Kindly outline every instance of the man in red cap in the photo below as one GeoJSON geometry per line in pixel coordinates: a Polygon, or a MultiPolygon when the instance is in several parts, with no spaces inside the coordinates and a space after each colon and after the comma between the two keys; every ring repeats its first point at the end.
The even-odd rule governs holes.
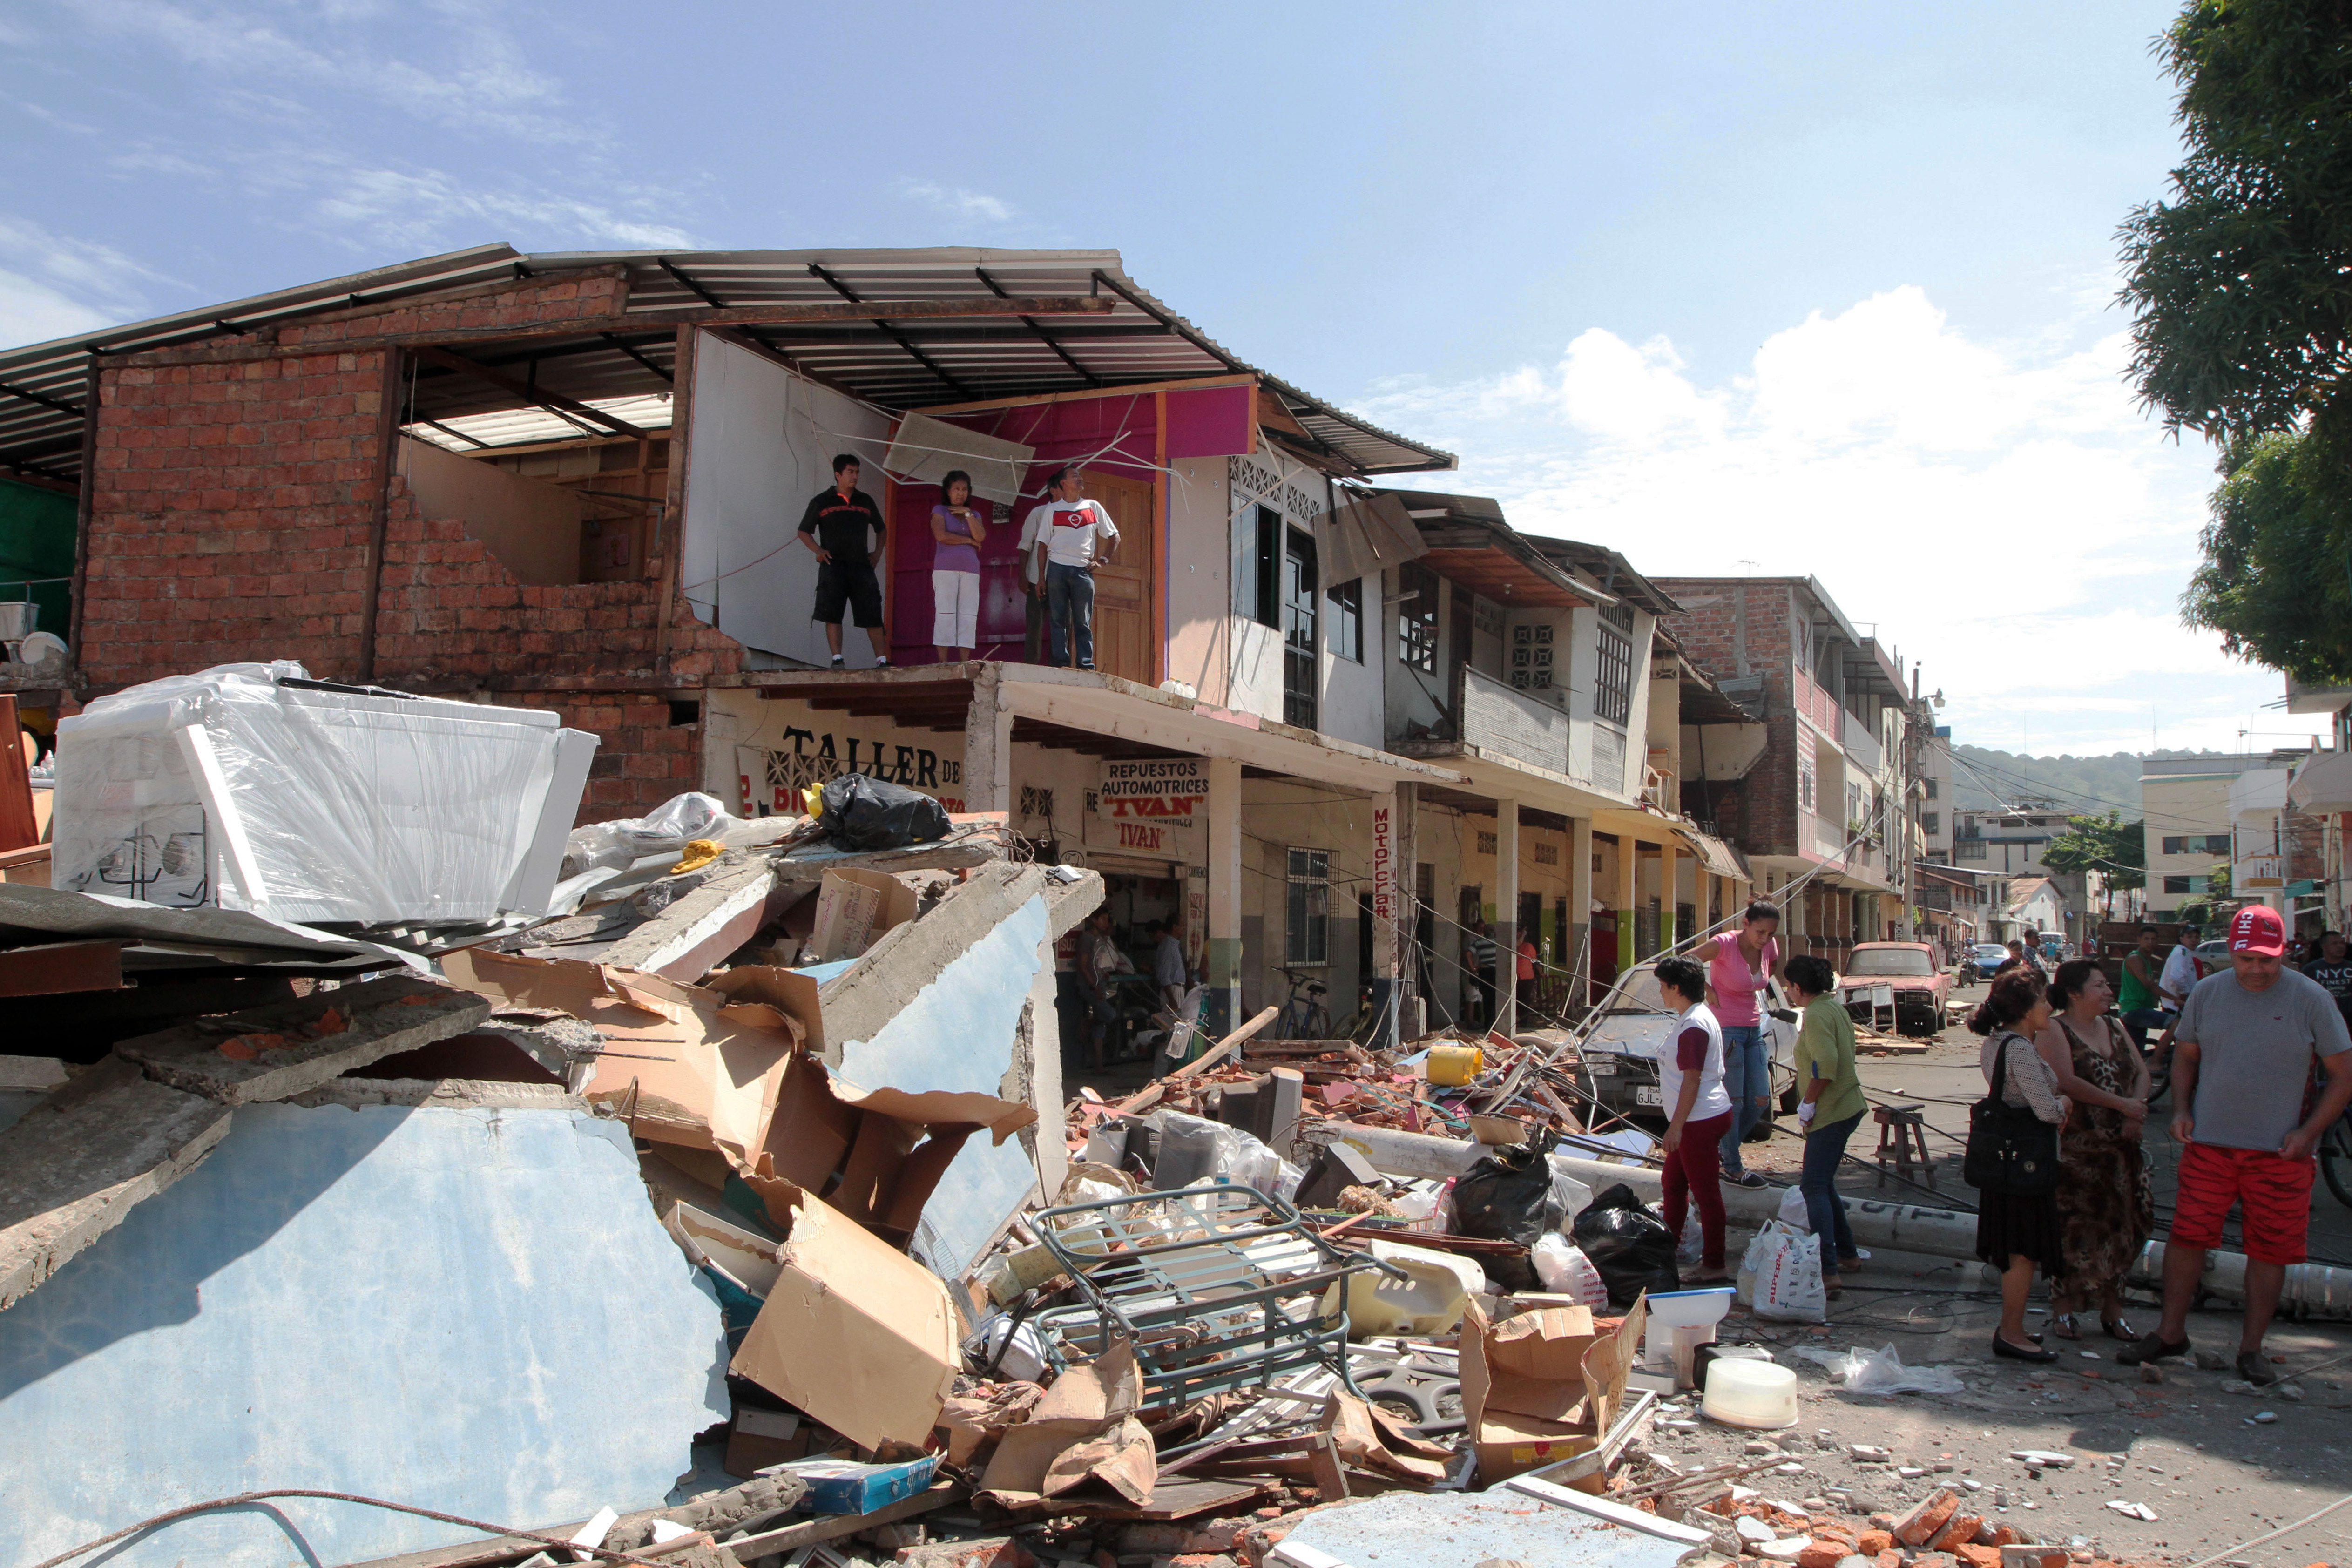
{"type": "Polygon", "coordinates": [[[2218,1245],[2231,1203],[2240,1205],[2247,1265],[2238,1374],[2257,1386],[2277,1381],[2262,1348],[2287,1268],[2305,1259],[2315,1142],[2352,1100],[2352,1037],[2326,988],[2283,965],[2286,933],[2279,912],[2258,904],[2240,910],[2228,927],[2231,969],[2197,982],[2174,1028],[2172,1136],[2181,1147],[2175,1213],[2164,1258],[2164,1307],[2158,1331],[2126,1347],[2117,1361],[2132,1365],[2189,1352],[2185,1321],[2210,1247],[2218,1245]],[[2325,1091],[2312,1095],[2314,1057],[2326,1069],[2325,1091]]]}

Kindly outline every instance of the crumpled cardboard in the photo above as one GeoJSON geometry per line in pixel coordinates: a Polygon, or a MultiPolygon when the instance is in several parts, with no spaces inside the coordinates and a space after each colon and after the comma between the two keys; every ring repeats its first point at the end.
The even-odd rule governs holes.
{"type": "Polygon", "coordinates": [[[758,1184],[772,1224],[785,1238],[778,1249],[782,1268],[730,1368],[868,1450],[894,1440],[920,1449],[937,1424],[959,1368],[955,1320],[945,1286],[929,1270],[810,1194],[779,1179],[758,1184]]]}
{"type": "Polygon", "coordinates": [[[1415,1436],[1381,1407],[1335,1388],[1327,1396],[1318,1429],[1331,1434],[1341,1462],[1360,1469],[1418,1484],[1429,1484],[1444,1479],[1452,1450],[1415,1436]]]}
{"type": "MultiPolygon", "coordinates": [[[[1477,1455],[1479,1480],[1487,1485],[1596,1448],[1618,1412],[1646,1321],[1645,1296],[1621,1320],[1595,1320],[1588,1307],[1549,1308],[1493,1324],[1474,1300],[1465,1314],[1460,1337],[1461,1391],[1467,1432],[1477,1455]]],[[[1599,1492],[1604,1479],[1597,1475],[1570,1484],[1599,1492]]]]}
{"type": "Polygon", "coordinates": [[[1149,1505],[1157,1476],[1157,1456],[1151,1436],[1133,1414],[1142,1398],[1142,1384],[1130,1342],[1119,1339],[1094,1362],[1066,1368],[1024,1421],[1003,1433],[981,1483],[985,1492],[1008,1509],[1063,1495],[1092,1481],[1100,1481],[1132,1507],[1149,1505]]]}
{"type": "Polygon", "coordinates": [[[757,1191],[765,1180],[779,1179],[822,1196],[826,1204],[902,1249],[909,1242],[928,1199],[971,1133],[984,1130],[998,1144],[1036,1121],[1034,1109],[986,1094],[944,1091],[912,1093],[890,1089],[863,1089],[833,1076],[815,1059],[802,1054],[783,1068],[765,1136],[755,1148],[745,1177],[757,1191]]]}
{"type": "Polygon", "coordinates": [[[583,1095],[625,1113],[635,1135],[657,1142],[716,1151],[738,1164],[750,1164],[769,1127],[787,1065],[800,1041],[800,1026],[772,1002],[753,992],[730,999],[718,992],[651,974],[573,960],[551,960],[462,949],[441,959],[450,982],[505,1005],[559,1009],[593,1025],[602,1034],[606,1049],[583,1095]]]}
{"type": "Polygon", "coordinates": [[[946,1435],[946,1463],[959,1468],[970,1468],[985,1455],[991,1454],[1004,1432],[1025,1422],[1045,1392],[1037,1383],[1019,1381],[982,1386],[984,1392],[948,1399],[938,1426],[946,1435]]]}

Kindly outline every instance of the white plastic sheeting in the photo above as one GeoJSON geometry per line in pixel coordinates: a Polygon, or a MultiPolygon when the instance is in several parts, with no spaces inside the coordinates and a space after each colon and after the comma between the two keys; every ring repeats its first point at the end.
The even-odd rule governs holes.
{"type": "Polygon", "coordinates": [[[562,727],[553,712],[284,683],[310,679],[299,663],[229,665],[141,685],[100,700],[59,726],[53,886],[174,907],[213,904],[302,923],[442,923],[545,912],[596,740],[562,727]]]}

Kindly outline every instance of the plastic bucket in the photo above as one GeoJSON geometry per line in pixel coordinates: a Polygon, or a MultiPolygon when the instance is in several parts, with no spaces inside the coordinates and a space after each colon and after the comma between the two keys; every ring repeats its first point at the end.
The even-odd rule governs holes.
{"type": "Polygon", "coordinates": [[[1790,1369],[1771,1363],[1717,1358],[1707,1366],[1701,1410],[1708,1418],[1729,1425],[1758,1429],[1778,1429],[1794,1425],[1799,1418],[1795,1373],[1790,1369]]]}

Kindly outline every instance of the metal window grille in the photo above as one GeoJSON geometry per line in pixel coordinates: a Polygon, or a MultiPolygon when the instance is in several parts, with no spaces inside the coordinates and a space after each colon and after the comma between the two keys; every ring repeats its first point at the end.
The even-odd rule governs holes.
{"type": "Polygon", "coordinates": [[[1630,714],[1633,652],[1632,636],[1633,610],[1627,605],[1603,607],[1599,613],[1597,689],[1595,699],[1595,717],[1619,724],[1627,723],[1630,714]]]}
{"type": "Polygon", "coordinates": [[[1415,563],[1408,563],[1400,569],[1400,599],[1398,614],[1398,661],[1405,667],[1426,673],[1435,673],[1438,634],[1438,581],[1433,573],[1415,563]]]}
{"type": "Polygon", "coordinates": [[[1288,850],[1286,952],[1286,963],[1299,966],[1322,966],[1329,962],[1329,854],[1328,850],[1293,848],[1288,850]]]}

